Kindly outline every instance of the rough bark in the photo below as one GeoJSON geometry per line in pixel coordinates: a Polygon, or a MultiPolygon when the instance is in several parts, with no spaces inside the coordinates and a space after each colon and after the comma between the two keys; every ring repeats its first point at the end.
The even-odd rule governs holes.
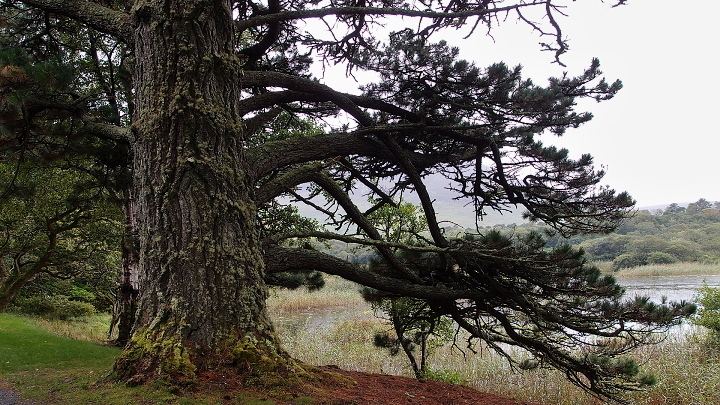
{"type": "Polygon", "coordinates": [[[205,368],[241,367],[262,372],[288,366],[287,356],[281,351],[265,309],[267,289],[264,283],[264,267],[255,220],[256,212],[242,144],[240,119],[235,110],[240,97],[238,63],[231,54],[233,42],[232,20],[229,2],[214,0],[201,1],[166,0],[147,2],[136,10],[134,83],[136,87],[137,116],[132,119],[137,138],[133,144],[134,172],[139,250],[138,267],[141,287],[138,314],[132,338],[115,367],[118,376],[132,382],[140,382],[157,375],[169,376],[176,380],[191,379],[205,368]]]}
{"type": "Polygon", "coordinates": [[[131,32],[130,16],[125,13],[105,7],[96,2],[80,0],[23,0],[23,3],[40,8],[46,11],[69,17],[81,21],[98,30],[115,36],[119,40],[126,41],[132,36],[131,32]]]}
{"type": "Polygon", "coordinates": [[[122,207],[125,220],[125,231],[122,243],[122,269],[119,278],[118,296],[115,302],[114,315],[109,334],[111,338],[117,332],[114,343],[118,346],[125,346],[130,340],[137,310],[137,300],[139,292],[138,265],[137,220],[134,197],[131,189],[126,189],[122,207]]]}

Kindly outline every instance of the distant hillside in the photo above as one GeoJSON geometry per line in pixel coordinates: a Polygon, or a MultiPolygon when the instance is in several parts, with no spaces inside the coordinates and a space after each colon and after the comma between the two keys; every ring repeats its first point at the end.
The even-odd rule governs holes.
{"type": "MultiPolygon", "coordinates": [[[[446,188],[450,185],[446,179],[434,177],[428,181],[427,186],[431,196],[435,198],[434,205],[436,213],[443,226],[452,229],[453,224],[463,228],[473,229],[476,225],[472,204],[468,204],[469,200],[453,200],[454,194],[446,188]]],[[[522,224],[529,222],[521,217],[525,209],[521,206],[508,212],[499,213],[489,209],[478,225],[482,228],[488,226],[522,224]]],[[[665,210],[671,203],[659,205],[638,207],[638,211],[646,211],[653,213],[665,210]]],[[[315,211],[307,207],[299,205],[300,214],[323,221],[315,211]]],[[[675,203],[681,207],[686,208],[691,204],[696,204],[689,202],[675,203]]],[[[419,200],[408,195],[408,201],[419,205],[419,200]]],[[[361,205],[362,209],[369,208],[369,205],[365,206],[361,205]]],[[[716,202],[708,202],[712,205],[716,202]]]]}
{"type": "MultiPolygon", "coordinates": [[[[640,208],[633,216],[622,222],[616,232],[608,235],[576,235],[566,239],[558,235],[548,238],[548,247],[553,247],[563,244],[568,244],[582,247],[590,260],[612,262],[615,269],[651,264],[684,262],[720,263],[720,204],[701,199],[694,203],[660,205],[640,208]]],[[[435,203],[439,218],[446,221],[451,221],[456,225],[446,222],[442,224],[446,233],[451,236],[475,227],[472,217],[472,207],[467,207],[456,201],[440,201],[435,203]]],[[[522,219],[520,209],[505,215],[490,213],[479,226],[498,226],[501,232],[510,232],[516,239],[530,232],[544,233],[548,226],[537,223],[530,223],[522,219]],[[518,225],[508,229],[505,225],[518,225]]],[[[361,263],[366,263],[373,255],[371,249],[361,249],[343,242],[330,241],[330,248],[320,248],[334,255],[361,263]]]]}

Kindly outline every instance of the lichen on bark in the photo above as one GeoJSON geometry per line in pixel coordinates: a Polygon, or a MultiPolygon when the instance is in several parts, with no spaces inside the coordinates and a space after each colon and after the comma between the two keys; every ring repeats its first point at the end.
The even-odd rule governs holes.
{"type": "Polygon", "coordinates": [[[237,80],[237,64],[216,63],[234,52],[234,35],[231,14],[223,1],[156,0],[136,9],[135,69],[133,75],[137,113],[133,118],[136,138],[133,144],[133,168],[138,224],[138,270],[141,289],[133,336],[115,367],[117,376],[133,384],[152,378],[169,378],[179,381],[191,381],[206,369],[263,370],[269,372],[292,369],[295,365],[281,349],[265,309],[267,290],[264,280],[265,271],[256,221],[256,211],[237,109],[241,94],[237,80]]]}
{"type": "Polygon", "coordinates": [[[137,385],[156,378],[172,379],[177,384],[193,382],[197,376],[197,367],[193,362],[193,354],[191,348],[187,347],[178,339],[174,337],[160,337],[161,331],[144,330],[135,332],[126,349],[116,361],[115,368],[116,375],[120,378],[125,380],[128,385],[137,385]]]}

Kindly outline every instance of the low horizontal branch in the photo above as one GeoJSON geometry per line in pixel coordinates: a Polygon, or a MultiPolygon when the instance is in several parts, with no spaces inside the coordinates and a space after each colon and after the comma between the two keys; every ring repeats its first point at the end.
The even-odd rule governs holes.
{"type": "Polygon", "coordinates": [[[277,22],[313,18],[320,18],[328,16],[366,15],[385,16],[400,16],[451,20],[472,17],[481,17],[487,15],[501,13],[526,7],[542,5],[546,1],[533,1],[526,3],[494,8],[477,8],[469,10],[454,12],[450,12],[426,10],[417,10],[402,8],[368,7],[333,7],[317,9],[285,11],[277,13],[255,16],[236,23],[236,27],[241,30],[277,22]]]}

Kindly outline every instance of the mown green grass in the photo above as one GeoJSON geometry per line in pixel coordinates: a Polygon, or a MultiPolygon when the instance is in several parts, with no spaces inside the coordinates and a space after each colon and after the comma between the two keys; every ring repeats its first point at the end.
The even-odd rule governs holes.
{"type": "Polygon", "coordinates": [[[75,368],[88,368],[97,370],[110,369],[115,356],[119,353],[118,349],[103,346],[90,342],[71,339],[66,337],[62,337],[40,329],[29,320],[11,315],[0,314],[0,373],[5,374],[11,372],[45,370],[63,370],[75,368]]]}
{"type": "Polygon", "coordinates": [[[91,341],[74,339],[53,333],[40,327],[59,327],[61,333],[75,335],[87,335],[87,330],[96,328],[98,319],[78,320],[67,322],[47,322],[0,313],[0,380],[7,381],[26,398],[40,404],[50,405],[54,404],[63,405],[91,404],[114,405],[140,404],[144,405],[159,404],[179,405],[226,404],[248,405],[253,404],[273,405],[273,401],[248,394],[238,395],[228,399],[223,398],[227,393],[219,389],[185,392],[180,395],[163,384],[135,387],[130,387],[113,382],[109,375],[115,358],[120,352],[118,348],[107,347],[91,341]]]}

